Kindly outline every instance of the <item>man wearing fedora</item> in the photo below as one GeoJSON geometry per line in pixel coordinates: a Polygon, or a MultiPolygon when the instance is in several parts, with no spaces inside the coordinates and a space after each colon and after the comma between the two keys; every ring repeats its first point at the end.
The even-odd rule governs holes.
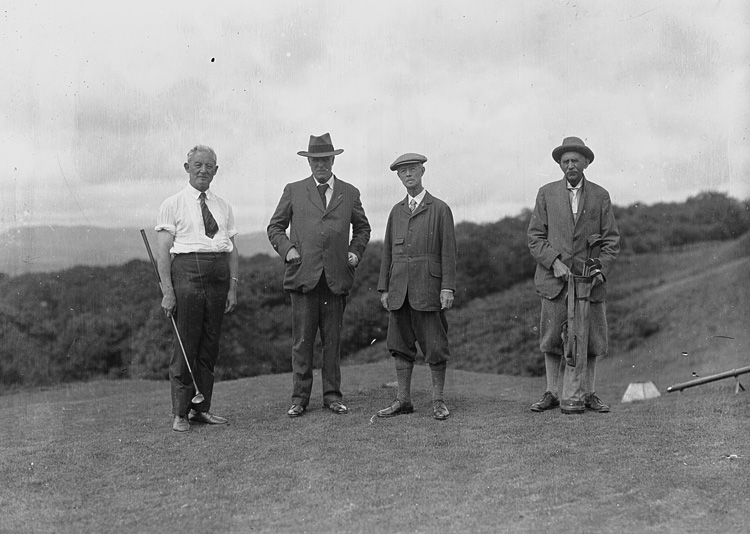
{"type": "Polygon", "coordinates": [[[390,166],[391,171],[396,171],[408,194],[392,208],[387,223],[378,286],[383,307],[390,312],[387,339],[387,347],[394,359],[398,386],[397,397],[392,404],[376,413],[380,417],[390,417],[413,412],[410,385],[418,344],[430,368],[432,381],[433,418],[444,421],[450,414],[443,396],[447,362],[450,357],[445,310],[452,307],[456,285],[456,244],[452,212],[448,205],[425,190],[422,183],[427,157],[414,153],[407,153],[397,158],[390,166]]]}
{"type": "Polygon", "coordinates": [[[299,417],[305,412],[309,403],[313,382],[313,344],[319,330],[322,343],[322,382],[324,407],[337,414],[345,414],[349,411],[342,402],[340,366],[340,337],[347,294],[352,286],[356,268],[364,253],[370,237],[370,226],[361,203],[359,190],[335,176],[332,172],[335,156],[342,153],[344,149],[334,149],[330,136],[327,132],[321,136],[310,136],[308,151],[298,151],[299,156],[306,157],[313,174],[302,180],[287,184],[267,229],[269,240],[285,263],[283,287],[291,295],[293,328],[292,362],[293,380],[292,406],[287,413],[290,417],[299,417]]]}
{"type": "Polygon", "coordinates": [[[563,413],[570,414],[581,413],[587,409],[600,413],[609,412],[609,407],[595,394],[596,360],[607,353],[608,345],[605,298],[606,294],[606,281],[620,248],[620,237],[614,216],[609,193],[603,188],[587,179],[584,172],[594,160],[594,152],[578,137],[568,137],[551,153],[564,175],[562,179],[545,185],[539,190],[527,234],[530,252],[536,262],[535,283],[536,291],[541,297],[540,348],[544,352],[547,388],[542,398],[531,406],[532,411],[540,412],[560,406],[563,413]],[[589,253],[589,238],[594,235],[601,235],[600,272],[594,279],[590,297],[588,349],[585,365],[578,366],[584,376],[576,376],[576,368],[565,365],[562,401],[558,396],[559,374],[564,352],[562,334],[568,318],[567,293],[567,282],[569,274],[581,275],[589,253]]]}

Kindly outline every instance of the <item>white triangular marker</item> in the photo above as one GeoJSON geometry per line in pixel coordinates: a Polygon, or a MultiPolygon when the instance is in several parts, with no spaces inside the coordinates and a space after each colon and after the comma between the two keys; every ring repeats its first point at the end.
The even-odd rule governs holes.
{"type": "Polygon", "coordinates": [[[621,401],[622,403],[659,397],[660,393],[653,382],[644,382],[642,383],[630,383],[621,401]]]}

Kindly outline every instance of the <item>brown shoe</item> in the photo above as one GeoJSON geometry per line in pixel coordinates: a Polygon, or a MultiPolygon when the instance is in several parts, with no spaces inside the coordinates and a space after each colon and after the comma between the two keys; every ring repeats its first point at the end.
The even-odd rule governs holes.
{"type": "Polygon", "coordinates": [[[410,403],[403,402],[397,399],[388,407],[377,412],[377,417],[391,417],[403,414],[408,414],[413,412],[413,405],[410,403]]]}
{"type": "Polygon", "coordinates": [[[306,406],[295,404],[293,404],[286,414],[290,417],[299,417],[303,415],[306,410],[306,406]]]}
{"type": "Polygon", "coordinates": [[[190,422],[219,425],[228,423],[227,419],[223,417],[215,415],[209,412],[199,412],[195,410],[191,410],[188,418],[190,422]]]}
{"type": "Polygon", "coordinates": [[[343,415],[348,413],[348,409],[343,403],[338,400],[334,400],[333,402],[324,404],[324,408],[326,408],[339,415],[343,415]]]}
{"type": "Polygon", "coordinates": [[[569,399],[561,401],[560,406],[561,412],[565,414],[580,414],[584,413],[585,409],[584,400],[579,400],[569,399]]]}
{"type": "Polygon", "coordinates": [[[594,393],[590,393],[584,396],[585,408],[597,412],[602,413],[606,413],[610,412],[610,407],[602,402],[600,398],[594,393]]]}
{"type": "Polygon", "coordinates": [[[534,403],[531,407],[531,411],[540,412],[555,408],[560,405],[559,399],[549,391],[546,391],[543,396],[538,402],[534,403]]]}
{"type": "Polygon", "coordinates": [[[183,416],[173,415],[173,421],[172,430],[176,432],[186,432],[190,430],[190,426],[187,418],[183,416]]]}
{"type": "Polygon", "coordinates": [[[434,400],[433,403],[433,417],[437,420],[444,420],[446,419],[451,415],[444,401],[440,400],[434,400]]]}

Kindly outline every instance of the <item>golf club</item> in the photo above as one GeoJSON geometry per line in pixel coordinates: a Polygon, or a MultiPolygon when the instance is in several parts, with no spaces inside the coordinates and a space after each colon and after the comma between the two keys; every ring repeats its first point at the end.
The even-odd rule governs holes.
{"type": "MultiPolygon", "coordinates": [[[[183,356],[194,385],[196,393],[191,402],[194,404],[201,404],[205,399],[199,390],[186,353],[175,321],[174,316],[170,315],[171,322],[183,356]]],[[[163,290],[161,281],[156,262],[153,255],[144,229],[141,229],[140,231],[155,273],[161,290],[163,295],[163,290]]]]}
{"type": "MultiPolygon", "coordinates": [[[[595,259],[598,257],[600,248],[603,243],[603,240],[600,234],[593,234],[588,237],[587,242],[587,252],[588,258],[584,266],[583,275],[587,277],[590,276],[591,264],[590,266],[589,260],[595,259]]],[[[601,264],[599,262],[599,269],[601,268],[601,264]]]]}

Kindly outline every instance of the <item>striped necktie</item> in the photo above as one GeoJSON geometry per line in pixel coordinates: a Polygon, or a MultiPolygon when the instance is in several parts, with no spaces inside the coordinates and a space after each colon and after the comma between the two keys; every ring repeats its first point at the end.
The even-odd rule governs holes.
{"type": "Polygon", "coordinates": [[[204,221],[205,235],[211,239],[215,236],[219,229],[218,225],[206,204],[206,196],[205,192],[201,192],[200,197],[200,201],[203,220],[204,221]]]}
{"type": "Polygon", "coordinates": [[[415,211],[415,210],[417,206],[417,201],[416,203],[415,199],[411,199],[409,205],[409,207],[412,212],[415,211]]]}

